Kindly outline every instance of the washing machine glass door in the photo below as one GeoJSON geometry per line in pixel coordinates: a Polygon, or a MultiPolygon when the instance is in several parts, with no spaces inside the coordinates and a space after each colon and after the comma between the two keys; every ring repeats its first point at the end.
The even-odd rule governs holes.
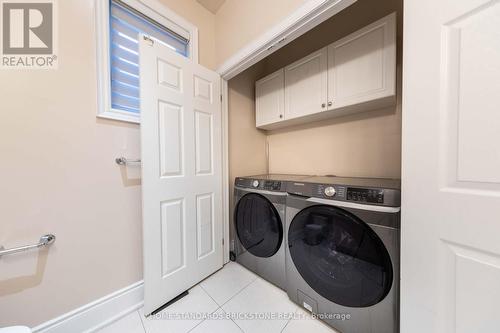
{"type": "Polygon", "coordinates": [[[234,216],[236,232],[239,240],[245,249],[252,254],[259,257],[269,257],[273,255],[277,252],[281,245],[283,237],[283,229],[281,220],[277,211],[273,205],[268,199],[261,195],[256,193],[250,193],[243,196],[239,201],[236,207],[234,216]]]}
{"type": "Polygon", "coordinates": [[[393,272],[390,257],[383,243],[371,227],[349,212],[335,207],[324,205],[319,205],[306,208],[299,212],[292,220],[288,233],[288,246],[293,263],[304,280],[320,295],[337,304],[350,307],[365,307],[373,305],[381,301],[389,292],[392,284],[393,272]]]}

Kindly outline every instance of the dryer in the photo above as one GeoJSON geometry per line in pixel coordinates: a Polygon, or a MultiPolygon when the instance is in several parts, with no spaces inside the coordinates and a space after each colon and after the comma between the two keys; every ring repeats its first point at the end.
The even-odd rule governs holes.
{"type": "Polygon", "coordinates": [[[300,180],[309,177],[296,175],[257,175],[259,176],[239,177],[235,179],[234,195],[233,236],[231,245],[232,249],[231,258],[263,278],[281,288],[285,289],[285,262],[284,239],[285,207],[287,182],[300,180]]]}
{"type": "Polygon", "coordinates": [[[346,178],[334,177],[314,177],[297,182],[291,182],[288,186],[289,195],[286,200],[286,289],[290,299],[312,312],[336,329],[343,333],[399,333],[399,273],[400,251],[400,181],[387,179],[346,178]]]}

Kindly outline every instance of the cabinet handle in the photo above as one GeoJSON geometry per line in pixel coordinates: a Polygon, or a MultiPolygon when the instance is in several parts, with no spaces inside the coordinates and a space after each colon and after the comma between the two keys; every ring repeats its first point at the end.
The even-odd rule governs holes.
{"type": "Polygon", "coordinates": [[[329,101],[328,104],[328,106],[332,106],[333,102],[332,104],[332,101],[329,101]]]}
{"type": "Polygon", "coordinates": [[[321,107],[324,108],[326,107],[326,104],[324,103],[322,103],[321,107]]]}
{"type": "Polygon", "coordinates": [[[281,115],[280,113],[279,118],[282,119],[283,117],[282,113],[281,115]]]}

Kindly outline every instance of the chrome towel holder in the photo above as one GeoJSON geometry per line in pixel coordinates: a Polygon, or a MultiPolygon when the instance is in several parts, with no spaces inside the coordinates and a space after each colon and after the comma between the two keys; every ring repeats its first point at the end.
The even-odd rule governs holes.
{"type": "Polygon", "coordinates": [[[122,156],[115,159],[115,161],[118,165],[125,166],[129,164],[139,164],[141,163],[141,159],[128,159],[122,156]]]}
{"type": "Polygon", "coordinates": [[[0,245],[0,257],[16,253],[23,252],[33,249],[41,248],[47,246],[48,246],[55,242],[56,238],[56,236],[52,234],[48,234],[42,236],[37,244],[27,245],[9,249],[4,249],[4,247],[0,245]]]}

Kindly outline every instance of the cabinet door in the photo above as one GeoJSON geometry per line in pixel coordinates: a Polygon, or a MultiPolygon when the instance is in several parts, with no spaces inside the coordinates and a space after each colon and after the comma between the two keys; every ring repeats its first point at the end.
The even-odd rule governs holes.
{"type": "Polygon", "coordinates": [[[281,69],[256,82],[256,126],[258,127],[277,122],[283,119],[284,115],[284,69],[281,69]]]}
{"type": "Polygon", "coordinates": [[[285,119],[292,119],[326,110],[327,96],[327,48],[324,48],[290,65],[285,68],[285,119]]]}
{"type": "Polygon", "coordinates": [[[335,109],[394,96],[396,92],[396,14],[392,14],[328,46],[328,109],[335,109]]]}

